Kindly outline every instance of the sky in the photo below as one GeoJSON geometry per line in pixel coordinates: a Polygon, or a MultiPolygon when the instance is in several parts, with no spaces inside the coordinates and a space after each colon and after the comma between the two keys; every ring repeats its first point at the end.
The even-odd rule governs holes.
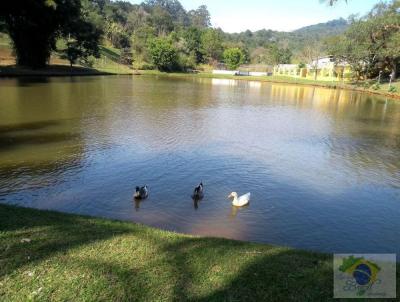
{"type": "MultiPolygon", "coordinates": [[[[179,0],[186,10],[195,9],[201,5],[206,4],[211,14],[212,27],[219,27],[228,32],[240,32],[248,29],[252,31],[263,29],[269,29],[283,31],[291,31],[309,25],[325,22],[342,17],[346,19],[352,14],[358,14],[363,15],[369,11],[380,0],[348,0],[347,3],[343,0],[336,4],[332,7],[325,3],[321,3],[320,0],[179,0]]],[[[143,2],[143,0],[128,0],[132,3],[137,4],[143,2]]]]}

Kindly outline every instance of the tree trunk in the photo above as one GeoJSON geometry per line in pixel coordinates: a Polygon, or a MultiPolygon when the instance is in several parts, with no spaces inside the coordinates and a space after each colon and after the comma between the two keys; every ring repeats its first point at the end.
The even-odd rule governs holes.
{"type": "Polygon", "coordinates": [[[33,68],[40,68],[45,67],[50,57],[51,50],[55,40],[50,30],[44,30],[36,26],[26,26],[24,19],[14,18],[6,19],[8,32],[12,41],[16,56],[17,65],[27,66],[33,68]]]}
{"type": "Polygon", "coordinates": [[[390,78],[391,82],[395,81],[397,73],[397,69],[396,62],[393,62],[392,65],[392,71],[390,75],[390,78]]]}

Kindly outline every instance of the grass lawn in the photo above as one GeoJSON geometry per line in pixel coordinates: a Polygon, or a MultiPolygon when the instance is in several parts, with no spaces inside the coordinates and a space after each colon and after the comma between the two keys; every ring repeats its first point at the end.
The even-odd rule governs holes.
{"type": "Polygon", "coordinates": [[[93,68],[101,72],[105,72],[113,74],[132,74],[133,70],[126,65],[120,64],[120,59],[121,55],[120,50],[114,48],[110,46],[106,46],[102,45],[100,48],[100,58],[95,59],[94,63],[93,68]]]}
{"type": "Polygon", "coordinates": [[[0,301],[9,301],[200,301],[332,301],[333,285],[332,258],[328,255],[273,246],[222,239],[193,237],[159,230],[136,224],[0,205],[0,301]]]}
{"type": "MultiPolygon", "coordinates": [[[[53,53],[50,59],[50,65],[45,68],[35,70],[18,66],[15,66],[15,58],[12,49],[10,40],[7,35],[0,33],[0,77],[29,76],[63,76],[86,75],[113,74],[132,74],[133,70],[127,65],[120,64],[120,51],[110,46],[100,45],[100,58],[93,58],[93,67],[74,65],[71,69],[68,60],[60,58],[61,53],[53,52],[53,53]]],[[[57,43],[59,48],[63,49],[63,41],[59,40],[57,43]]]]}

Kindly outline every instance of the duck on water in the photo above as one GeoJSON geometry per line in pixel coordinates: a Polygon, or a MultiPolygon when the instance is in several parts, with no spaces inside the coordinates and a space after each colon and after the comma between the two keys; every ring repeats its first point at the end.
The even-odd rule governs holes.
{"type": "Polygon", "coordinates": [[[142,187],[138,187],[137,185],[136,190],[134,196],[135,199],[140,199],[142,200],[148,198],[149,192],[147,185],[146,185],[142,187]]]}
{"type": "Polygon", "coordinates": [[[203,198],[204,196],[204,187],[202,182],[196,187],[195,188],[193,192],[192,197],[195,200],[199,200],[203,198]]]}

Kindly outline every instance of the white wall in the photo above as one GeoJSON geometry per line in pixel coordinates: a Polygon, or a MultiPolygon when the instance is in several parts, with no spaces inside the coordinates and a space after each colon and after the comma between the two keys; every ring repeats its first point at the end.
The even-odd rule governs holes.
{"type": "Polygon", "coordinates": [[[213,70],[213,74],[229,75],[236,75],[234,74],[238,73],[238,71],[234,71],[222,70],[213,70]]]}
{"type": "MultiPolygon", "coordinates": [[[[239,73],[239,71],[220,70],[219,70],[213,70],[212,74],[229,75],[235,75],[239,73]]],[[[268,76],[268,73],[266,72],[249,72],[249,76],[268,76]]]]}
{"type": "Polygon", "coordinates": [[[268,76],[268,73],[266,72],[249,72],[249,75],[252,76],[268,76]]]}

